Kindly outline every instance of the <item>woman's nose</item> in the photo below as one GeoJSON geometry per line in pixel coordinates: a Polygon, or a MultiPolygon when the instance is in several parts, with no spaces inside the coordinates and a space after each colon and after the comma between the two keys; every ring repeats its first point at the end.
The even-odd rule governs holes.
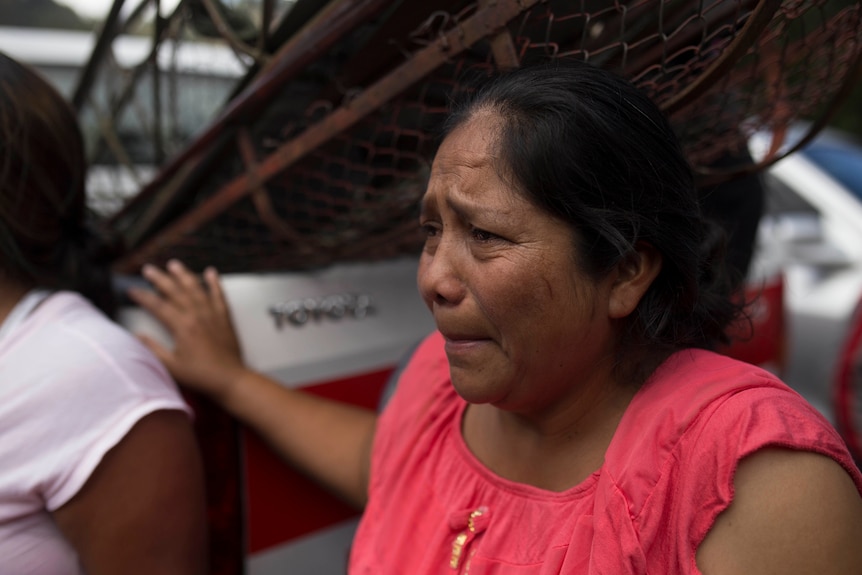
{"type": "Polygon", "coordinates": [[[420,293],[427,306],[431,308],[434,304],[441,305],[455,305],[464,297],[465,287],[457,256],[457,246],[453,246],[450,242],[441,241],[432,252],[424,251],[420,258],[417,281],[420,293]]]}

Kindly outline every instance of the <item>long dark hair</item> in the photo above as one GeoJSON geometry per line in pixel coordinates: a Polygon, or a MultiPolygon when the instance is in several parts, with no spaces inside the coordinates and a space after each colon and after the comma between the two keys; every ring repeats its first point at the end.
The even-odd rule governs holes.
{"type": "Polygon", "coordinates": [[[469,120],[476,111],[491,110],[502,118],[499,137],[500,169],[512,179],[518,191],[547,212],[571,224],[578,238],[579,265],[594,279],[602,278],[622,260],[633,256],[637,242],[652,244],[663,256],[663,268],[632,314],[624,343],[668,351],[685,347],[711,348],[726,340],[726,327],[742,310],[731,298],[731,284],[723,262],[724,231],[702,218],[691,170],[678,141],[665,116],[651,100],[629,82],[609,72],[578,61],[557,60],[510,71],[480,81],[455,108],[444,129],[445,135],[469,120]]]}
{"type": "Polygon", "coordinates": [[[0,254],[0,280],[21,286],[76,290],[110,315],[115,311],[108,266],[109,244],[101,233],[96,233],[96,218],[87,211],[85,188],[86,166],[83,138],[72,108],[54,88],[34,70],[0,53],[0,254]]]}

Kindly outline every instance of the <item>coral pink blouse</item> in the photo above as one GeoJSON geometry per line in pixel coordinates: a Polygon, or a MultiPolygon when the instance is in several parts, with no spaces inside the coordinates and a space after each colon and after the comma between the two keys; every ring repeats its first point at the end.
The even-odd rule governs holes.
{"type": "Polygon", "coordinates": [[[420,346],[402,376],[397,392],[380,419],[373,449],[369,502],[355,538],[350,565],[351,574],[574,574],[697,573],[695,553],[717,515],[731,503],[734,469],[741,458],[768,445],[813,451],[831,457],[845,467],[862,492],[862,478],[833,427],[799,395],[766,371],[710,352],[689,349],[672,355],[643,386],[627,409],[607,451],[604,465],[579,485],[558,493],[502,479],[488,470],[468,450],[459,427],[466,405],[451,386],[441,335],[433,334],[420,346]]]}

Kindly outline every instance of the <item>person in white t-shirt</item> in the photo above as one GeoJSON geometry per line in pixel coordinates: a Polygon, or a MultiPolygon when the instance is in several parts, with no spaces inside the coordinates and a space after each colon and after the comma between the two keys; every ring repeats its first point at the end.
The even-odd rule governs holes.
{"type": "Polygon", "coordinates": [[[31,69],[0,53],[0,575],[52,574],[196,574],[206,572],[206,524],[203,474],[188,408],[163,366],[138,340],[111,321],[112,301],[105,245],[91,229],[85,204],[83,140],[73,111],[56,90],[31,69]]]}

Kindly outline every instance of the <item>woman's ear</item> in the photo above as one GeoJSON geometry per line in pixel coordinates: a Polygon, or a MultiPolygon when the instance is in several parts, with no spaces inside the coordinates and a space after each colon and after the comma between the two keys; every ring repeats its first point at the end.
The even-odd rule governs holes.
{"type": "Polygon", "coordinates": [[[615,280],[611,288],[608,305],[609,317],[616,319],[624,318],[632,313],[649,287],[662,269],[662,256],[651,244],[644,242],[638,242],[635,246],[635,252],[622,260],[618,266],[615,280]]]}

